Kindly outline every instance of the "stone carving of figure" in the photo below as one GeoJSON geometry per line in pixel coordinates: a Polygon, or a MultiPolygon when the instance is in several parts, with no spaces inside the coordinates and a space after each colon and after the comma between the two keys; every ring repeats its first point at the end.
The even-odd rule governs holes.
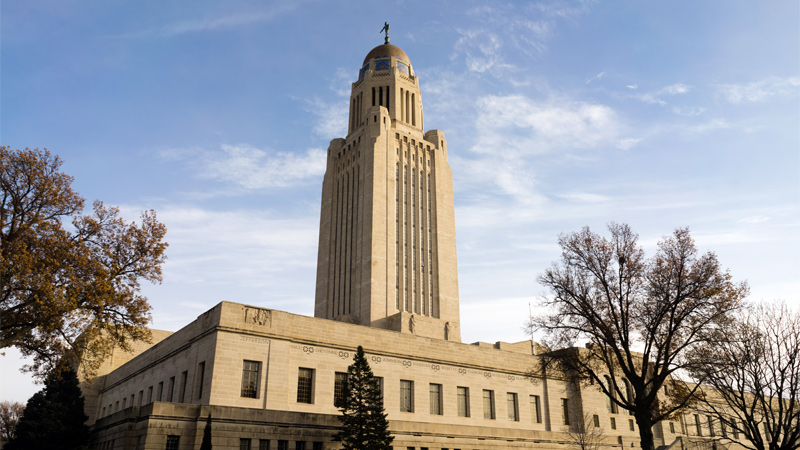
{"type": "Polygon", "coordinates": [[[449,341],[451,332],[451,327],[450,322],[446,322],[444,330],[444,339],[449,341]]]}
{"type": "Polygon", "coordinates": [[[416,323],[415,315],[412,315],[409,320],[409,330],[411,334],[414,334],[415,332],[415,321],[416,323]]]}

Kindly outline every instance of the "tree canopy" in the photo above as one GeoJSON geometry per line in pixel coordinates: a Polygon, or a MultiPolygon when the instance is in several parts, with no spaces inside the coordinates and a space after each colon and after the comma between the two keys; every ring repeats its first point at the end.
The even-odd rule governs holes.
{"type": "Polygon", "coordinates": [[[25,355],[34,357],[29,368],[42,378],[64,358],[76,360],[80,356],[90,373],[112,346],[128,349],[130,339],[148,339],[149,305],[146,298],[139,294],[140,281],[161,282],[161,266],[166,257],[165,226],[157,221],[155,211],[142,212],[140,223],[126,223],[120,216],[119,210],[95,200],[91,214],[81,215],[85,201],[72,188],[73,177],[61,172],[62,159],[46,150],[16,150],[0,147],[0,287],[0,348],[15,346],[25,355]]]}
{"type": "Polygon", "coordinates": [[[389,450],[394,437],[389,433],[387,415],[384,410],[381,391],[378,381],[374,376],[365,356],[363,348],[359,346],[355,355],[353,363],[348,367],[346,396],[344,400],[344,404],[340,407],[342,428],[334,437],[334,441],[341,441],[343,450],[389,450]]]}
{"type": "Polygon", "coordinates": [[[28,401],[24,412],[16,428],[16,436],[4,448],[8,450],[42,449],[61,450],[82,450],[88,448],[90,436],[89,427],[84,423],[89,419],[84,412],[84,402],[75,371],[68,369],[56,371],[49,375],[42,390],[34,394],[28,401]]]}
{"type": "Polygon", "coordinates": [[[703,381],[703,407],[731,432],[723,436],[727,440],[732,440],[751,450],[794,450],[800,448],[800,314],[781,303],[770,304],[760,303],[745,310],[727,330],[725,340],[712,347],[699,348],[693,353],[698,363],[692,370],[694,377],[703,381]],[[737,439],[741,435],[745,440],[737,439]]]}
{"type": "Polygon", "coordinates": [[[654,450],[652,425],[668,418],[693,400],[695,388],[672,376],[691,365],[690,350],[719,340],[721,330],[730,323],[731,313],[739,308],[748,292],[747,283],[736,284],[729,273],[722,270],[714,253],[699,254],[688,229],[681,228],[659,242],[656,254],[648,259],[629,225],[610,223],[608,238],[595,234],[587,227],[578,232],[559,236],[562,259],[538,277],[538,281],[551,292],[541,299],[541,305],[549,314],[531,319],[530,328],[546,333],[545,344],[553,350],[550,361],[577,379],[593,383],[608,396],[611,408],[621,408],[632,413],[638,425],[642,450],[654,450]],[[669,395],[660,394],[663,386],[669,387],[669,395]],[[575,348],[584,342],[586,348],[575,348]]]}

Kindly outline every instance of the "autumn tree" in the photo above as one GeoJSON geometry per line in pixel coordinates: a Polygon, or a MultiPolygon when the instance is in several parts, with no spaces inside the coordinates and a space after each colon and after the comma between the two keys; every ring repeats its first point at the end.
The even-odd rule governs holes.
{"type": "Polygon", "coordinates": [[[751,450],[794,450],[800,448],[800,314],[781,303],[770,304],[760,303],[742,312],[737,321],[727,328],[726,339],[712,347],[697,348],[694,354],[698,363],[692,372],[697,379],[703,380],[702,392],[704,401],[698,408],[705,408],[727,432],[723,434],[725,439],[734,441],[751,450]]]}
{"type": "Polygon", "coordinates": [[[531,332],[544,331],[546,345],[554,350],[549,361],[578,380],[593,384],[607,396],[611,408],[629,411],[637,422],[642,450],[654,450],[653,425],[672,416],[694,398],[696,386],[681,382],[675,375],[690,365],[689,350],[718,340],[721,328],[729,324],[731,313],[739,308],[748,291],[746,283],[736,284],[729,273],[722,270],[714,253],[699,254],[688,229],[677,229],[658,243],[658,250],[654,256],[646,258],[637,236],[627,225],[610,223],[608,238],[595,234],[587,227],[578,232],[559,236],[562,258],[537,278],[551,293],[541,299],[541,305],[549,314],[532,318],[529,325],[531,332]],[[664,394],[663,386],[668,386],[669,395],[664,394]],[[586,348],[575,348],[584,343],[586,348]]]}
{"type": "Polygon", "coordinates": [[[18,424],[15,437],[3,449],[8,450],[46,449],[53,450],[81,450],[88,449],[90,434],[89,429],[85,422],[89,419],[84,412],[84,402],[75,370],[65,369],[52,372],[46,379],[44,388],[35,394],[28,400],[25,411],[18,424]]]}
{"type": "Polygon", "coordinates": [[[16,435],[16,428],[26,406],[18,402],[2,401],[0,404],[0,441],[8,441],[16,435]]]}
{"type": "Polygon", "coordinates": [[[140,223],[126,223],[120,216],[119,210],[95,200],[91,214],[82,215],[84,200],[71,187],[72,177],[60,171],[62,159],[46,150],[13,150],[7,147],[0,147],[0,312],[0,348],[15,346],[25,355],[33,357],[33,363],[27,368],[42,378],[64,359],[85,362],[83,368],[91,372],[114,345],[127,350],[131,340],[148,339],[149,305],[146,298],[139,294],[140,281],[160,282],[167,243],[163,241],[166,231],[152,210],[142,213],[140,223]]]}
{"type": "Polygon", "coordinates": [[[359,346],[355,355],[353,363],[348,367],[346,396],[340,410],[342,414],[339,418],[342,423],[342,429],[332,437],[334,441],[342,442],[342,450],[389,450],[394,437],[389,433],[387,415],[384,410],[381,392],[377,377],[375,378],[367,361],[363,348],[359,346]]]}

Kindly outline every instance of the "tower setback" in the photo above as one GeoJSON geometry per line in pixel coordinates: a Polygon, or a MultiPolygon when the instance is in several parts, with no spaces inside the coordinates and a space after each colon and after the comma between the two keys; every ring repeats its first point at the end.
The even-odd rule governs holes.
{"type": "Polygon", "coordinates": [[[430,337],[460,342],[458,291],[452,175],[447,159],[447,142],[440,130],[424,131],[422,105],[418,79],[406,53],[398,47],[387,43],[370,50],[352,87],[347,138],[332,139],[327,152],[327,169],[323,180],[315,309],[315,317],[331,319],[430,337]]]}

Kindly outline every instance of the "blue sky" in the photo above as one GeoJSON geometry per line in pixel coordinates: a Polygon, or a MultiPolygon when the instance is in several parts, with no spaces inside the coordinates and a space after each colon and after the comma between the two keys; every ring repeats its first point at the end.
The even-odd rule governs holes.
{"type": "MultiPolygon", "coordinates": [[[[119,206],[131,221],[144,209],[155,209],[167,227],[170,246],[162,285],[144,287],[153,307],[153,327],[175,331],[222,299],[312,315],[321,184],[328,141],[345,135],[349,92],[365,54],[382,42],[381,27],[389,21],[391,42],[405,50],[420,80],[426,128],[445,131],[454,181],[463,341],[525,340],[520,324],[542,291],[534,277],[559,257],[557,235],[587,225],[602,233],[608,221],[629,222],[651,254],[658,240],[677,227],[689,226],[700,250],[714,251],[736,280],[749,280],[754,300],[782,299],[800,306],[800,7],[797,1],[640,2],[636,1],[533,2],[179,1],[35,1],[3,1],[0,11],[0,143],[15,148],[46,147],[63,158],[65,171],[75,177],[74,186],[85,198],[119,206]]],[[[38,388],[16,373],[17,355],[12,351],[2,358],[0,398],[23,401],[38,388]]]]}

